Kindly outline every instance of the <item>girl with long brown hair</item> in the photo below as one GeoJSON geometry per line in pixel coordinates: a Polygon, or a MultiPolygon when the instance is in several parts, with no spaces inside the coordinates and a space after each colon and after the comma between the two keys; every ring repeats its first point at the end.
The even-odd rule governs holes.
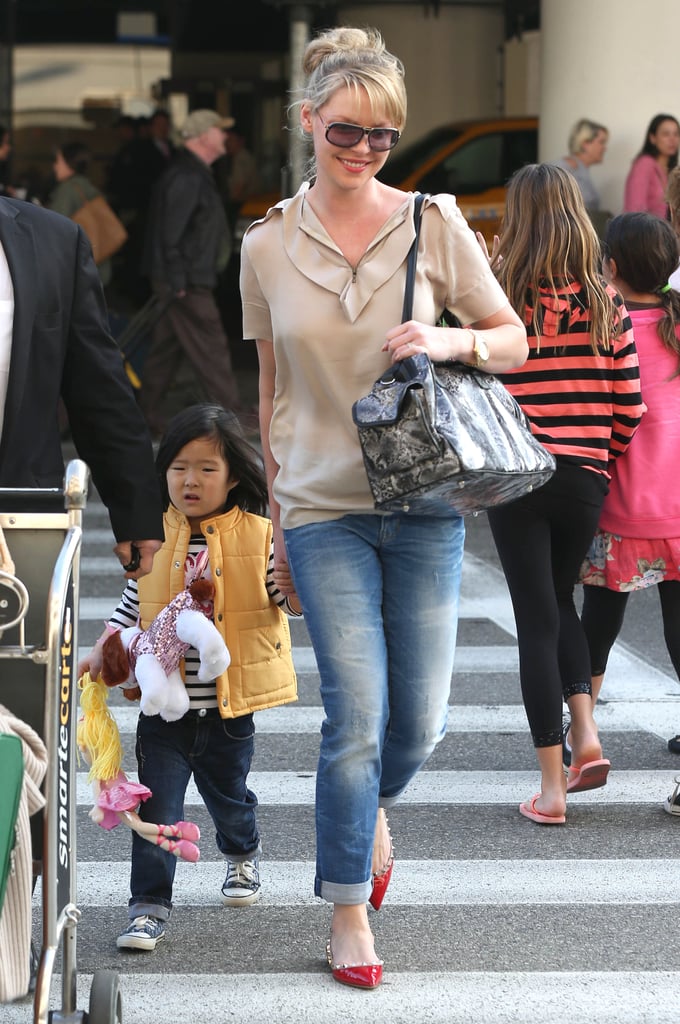
{"type": "Polygon", "coordinates": [[[524,166],[511,180],[495,265],[499,281],[527,327],[530,352],[525,366],[499,375],[527,414],[534,434],[554,455],[558,464],[554,477],[539,490],[487,514],[512,599],[517,628],[522,695],[541,772],[541,791],[520,806],[520,813],[538,824],[564,824],[567,794],[605,785],[611,763],[604,758],[592,712],[589,650],[572,595],[580,567],[594,534],[613,462],[625,451],[644,410],[639,387],[638,361],[629,319],[620,296],[601,278],[599,243],[573,176],[552,164],[524,166]],[[573,757],[566,780],[562,762],[562,700],[570,706],[573,757]]]}

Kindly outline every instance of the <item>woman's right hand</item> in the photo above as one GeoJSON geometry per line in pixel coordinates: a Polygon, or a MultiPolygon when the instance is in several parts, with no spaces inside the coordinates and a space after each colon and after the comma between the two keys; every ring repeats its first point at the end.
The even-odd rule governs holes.
{"type": "Polygon", "coordinates": [[[273,527],[274,561],[273,578],[279,591],[285,596],[290,596],[296,593],[292,580],[282,530],[278,525],[273,527]]]}

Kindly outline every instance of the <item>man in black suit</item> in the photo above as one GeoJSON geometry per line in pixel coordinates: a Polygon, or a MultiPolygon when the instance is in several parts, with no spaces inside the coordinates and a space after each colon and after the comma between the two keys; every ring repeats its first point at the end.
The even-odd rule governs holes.
{"type": "Polygon", "coordinates": [[[108,332],[103,294],[88,241],[81,228],[65,217],[25,202],[0,196],[0,488],[61,488],[64,471],[58,415],[60,397],[65,406],[76,451],[89,467],[101,499],[107,506],[116,543],[114,551],[122,566],[133,563],[133,546],[139,551],[139,565],[125,574],[135,579],[149,572],[163,537],[162,506],[149,435],[123,367],[120,352],[108,332]]]}

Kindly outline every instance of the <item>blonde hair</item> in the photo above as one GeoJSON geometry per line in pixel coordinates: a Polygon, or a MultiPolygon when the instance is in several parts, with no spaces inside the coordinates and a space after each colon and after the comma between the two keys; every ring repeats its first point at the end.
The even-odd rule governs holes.
{"type": "Polygon", "coordinates": [[[568,141],[569,154],[578,156],[584,143],[593,141],[601,131],[608,136],[608,130],[605,126],[585,118],[578,120],[573,127],[570,133],[568,141]]]}
{"type": "Polygon", "coordinates": [[[373,111],[385,115],[397,130],[403,129],[406,119],[407,104],[403,65],[399,59],[388,52],[378,30],[346,27],[339,27],[322,32],[308,44],[303,57],[302,67],[306,80],[301,101],[307,101],[315,112],[324,105],[338,89],[345,87],[356,91],[365,90],[373,111]]]}
{"type": "Polygon", "coordinates": [[[508,188],[499,248],[503,258],[497,269],[497,276],[515,310],[524,320],[527,302],[533,307],[531,322],[539,345],[542,331],[542,306],[537,299],[539,290],[549,288],[557,301],[559,288],[569,281],[579,283],[583,291],[584,305],[590,312],[590,342],[594,352],[611,349],[611,339],[621,331],[620,322],[600,271],[601,257],[599,240],[585,207],[580,190],[571,174],[559,167],[547,163],[523,166],[512,178],[508,188]]]}

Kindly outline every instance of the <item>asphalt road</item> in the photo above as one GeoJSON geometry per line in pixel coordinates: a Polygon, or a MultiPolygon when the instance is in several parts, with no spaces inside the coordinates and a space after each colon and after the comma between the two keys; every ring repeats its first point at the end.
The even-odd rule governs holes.
{"type": "MultiPolygon", "coordinates": [[[[322,1024],[348,1021],[393,1024],[547,1024],[574,1020],[595,1024],[664,1024],[677,1018],[678,831],[680,820],[661,811],[680,760],[667,752],[665,739],[680,729],[680,691],[665,654],[653,592],[635,597],[604,688],[597,715],[613,769],[607,788],[571,797],[565,828],[541,828],[518,815],[517,804],[537,790],[538,774],[519,694],[516,645],[510,604],[484,516],[469,520],[457,657],[447,736],[390,817],[397,857],[393,880],[381,912],[370,912],[378,949],[385,961],[385,983],[369,994],[333,983],[323,957],[331,910],[312,895],[314,849],[313,798],[320,711],[316,668],[303,621],[292,622],[299,691],[298,704],[257,715],[258,734],[251,783],[260,800],[263,896],[259,904],[243,909],[223,909],[218,896],[224,873],[208,817],[192,785],[185,814],[202,826],[201,862],[178,866],[175,907],[165,941],[152,953],[120,953],[114,941],[127,916],[129,837],[122,828],[106,834],[89,820],[90,792],[83,772],[78,777],[78,903],[83,913],[78,929],[78,1006],[87,1009],[94,970],[116,971],[125,1022],[152,1024],[172,1018],[204,1024],[322,1024]]],[[[120,594],[121,582],[105,512],[95,497],[86,508],[81,581],[80,645],[88,649],[120,594]]],[[[126,771],[134,773],[133,736],[136,711],[115,697],[112,702],[124,742],[126,771]]],[[[0,1008],[1,1024],[30,1024],[33,1007],[29,999],[0,1008]]],[[[39,935],[42,906],[40,886],[34,900],[35,930],[39,935]]],[[[51,1006],[60,1007],[60,988],[54,982],[51,1006]]]]}

